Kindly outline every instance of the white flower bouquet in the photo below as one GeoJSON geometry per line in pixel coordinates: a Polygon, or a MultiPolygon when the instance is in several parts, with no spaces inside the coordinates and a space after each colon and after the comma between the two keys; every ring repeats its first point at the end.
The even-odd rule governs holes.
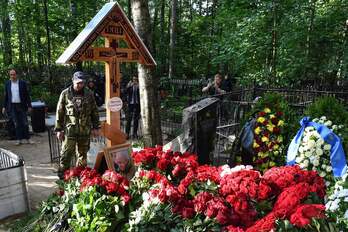
{"type": "MultiPolygon", "coordinates": [[[[333,186],[335,182],[334,177],[332,171],[332,166],[330,162],[331,149],[331,145],[325,142],[321,137],[314,127],[310,126],[305,128],[301,143],[298,150],[298,155],[295,161],[302,169],[309,170],[313,170],[317,171],[319,175],[325,179],[326,185],[328,187],[333,186]]],[[[324,116],[313,119],[312,121],[326,126],[336,134],[338,134],[339,130],[343,128],[343,125],[336,125],[334,124],[324,116]]]]}
{"type": "Polygon", "coordinates": [[[326,207],[326,211],[334,217],[331,218],[336,218],[336,222],[343,231],[348,228],[348,173],[347,173],[343,176],[342,180],[337,181],[334,187],[334,191],[328,198],[328,200],[325,206],[326,207]]]}

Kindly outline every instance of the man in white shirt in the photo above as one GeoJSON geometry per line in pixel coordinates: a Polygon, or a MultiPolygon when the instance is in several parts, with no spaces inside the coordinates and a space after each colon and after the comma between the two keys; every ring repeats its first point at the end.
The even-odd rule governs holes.
{"type": "Polygon", "coordinates": [[[29,130],[27,116],[27,112],[32,110],[31,101],[26,82],[17,78],[16,70],[12,69],[9,71],[10,79],[5,84],[5,92],[4,97],[5,95],[2,111],[3,114],[7,113],[9,115],[15,126],[16,134],[16,145],[20,145],[22,143],[26,143],[30,144],[34,143],[30,139],[29,134],[29,130]]]}

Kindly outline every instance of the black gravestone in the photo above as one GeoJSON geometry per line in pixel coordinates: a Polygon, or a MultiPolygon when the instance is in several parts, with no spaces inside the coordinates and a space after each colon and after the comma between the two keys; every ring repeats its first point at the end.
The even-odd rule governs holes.
{"type": "Polygon", "coordinates": [[[206,98],[193,105],[189,107],[184,109],[183,116],[183,124],[186,132],[187,131],[191,141],[191,147],[190,151],[198,155],[198,162],[201,164],[211,164],[212,160],[211,153],[213,152],[215,139],[216,129],[218,117],[218,106],[219,98],[206,98]]]}

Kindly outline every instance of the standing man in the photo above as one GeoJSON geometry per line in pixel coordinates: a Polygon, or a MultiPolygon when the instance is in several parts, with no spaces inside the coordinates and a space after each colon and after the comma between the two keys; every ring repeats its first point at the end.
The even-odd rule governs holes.
{"type": "Polygon", "coordinates": [[[97,136],[99,133],[99,129],[100,125],[98,112],[96,103],[92,92],[85,87],[85,78],[84,73],[79,71],[74,73],[72,80],[73,85],[62,91],[57,105],[57,109],[55,129],[57,133],[57,138],[62,141],[62,145],[58,175],[62,179],[64,175],[64,171],[70,168],[71,159],[76,156],[76,150],[77,152],[77,166],[87,166],[87,154],[90,144],[90,135],[97,136]]]}
{"type": "Polygon", "coordinates": [[[22,143],[26,143],[30,144],[34,143],[30,140],[29,133],[29,129],[27,117],[27,112],[32,110],[31,101],[29,93],[26,82],[17,78],[16,70],[12,69],[9,72],[10,79],[5,84],[5,93],[4,102],[2,110],[3,114],[7,113],[9,115],[15,126],[16,136],[16,145],[20,145],[22,143]]]}
{"type": "Polygon", "coordinates": [[[138,123],[140,116],[140,94],[139,90],[138,77],[134,76],[133,76],[132,80],[127,84],[126,90],[127,94],[128,110],[127,122],[126,127],[127,139],[129,139],[131,124],[133,120],[133,138],[138,138],[137,132],[138,128],[138,123]]]}

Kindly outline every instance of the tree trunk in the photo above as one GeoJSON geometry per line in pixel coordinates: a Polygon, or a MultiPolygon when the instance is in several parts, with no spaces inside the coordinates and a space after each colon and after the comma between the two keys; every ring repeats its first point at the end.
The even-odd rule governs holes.
{"type": "Polygon", "coordinates": [[[170,79],[174,78],[175,74],[175,53],[176,35],[177,17],[177,0],[172,0],[171,3],[171,17],[170,36],[170,42],[169,61],[169,77],[170,79]]]}
{"type": "Polygon", "coordinates": [[[51,51],[50,32],[48,20],[48,9],[47,0],[43,0],[44,6],[45,24],[46,31],[47,45],[47,70],[49,82],[50,89],[51,93],[53,91],[52,84],[53,84],[52,82],[51,65],[51,51]]]}
{"type": "Polygon", "coordinates": [[[26,65],[25,62],[25,47],[24,49],[25,41],[25,31],[23,23],[22,15],[20,11],[21,6],[22,8],[20,1],[17,1],[17,3],[15,9],[15,19],[17,22],[18,43],[18,47],[19,55],[18,53],[19,59],[19,65],[20,67],[24,67],[26,65]]]}
{"type": "Polygon", "coordinates": [[[3,39],[3,49],[4,67],[7,68],[11,63],[12,65],[12,53],[11,34],[11,26],[8,8],[8,0],[2,0],[1,7],[1,13],[2,11],[1,18],[2,29],[3,39]]]}
{"type": "Polygon", "coordinates": [[[337,79],[340,80],[344,78],[344,71],[343,73],[344,62],[345,52],[347,51],[348,39],[348,18],[345,23],[344,30],[342,37],[341,44],[342,45],[341,48],[338,53],[337,58],[337,62],[338,69],[336,75],[337,79]]]}
{"type": "Polygon", "coordinates": [[[40,69],[42,68],[44,62],[43,59],[43,46],[41,40],[41,27],[40,29],[41,23],[41,19],[40,4],[39,2],[35,2],[35,12],[33,16],[33,22],[36,24],[34,25],[35,31],[35,39],[36,55],[37,63],[40,69]]]}
{"type": "Polygon", "coordinates": [[[127,0],[127,15],[128,19],[132,22],[132,11],[131,4],[131,0],[127,0]]]}
{"type": "MultiPolygon", "coordinates": [[[[151,69],[141,64],[138,64],[139,85],[140,91],[141,110],[141,114],[143,126],[143,132],[144,136],[145,146],[154,146],[158,144],[162,144],[162,139],[161,124],[157,89],[158,83],[158,79],[152,75],[151,69]]],[[[132,14],[135,28],[140,37],[147,46],[151,51],[151,27],[149,9],[147,0],[132,0],[132,14]]]]}
{"type": "Polygon", "coordinates": [[[159,3],[155,2],[155,6],[153,19],[152,32],[152,55],[153,57],[157,57],[157,49],[156,30],[158,22],[158,4],[159,3]]]}
{"type": "Polygon", "coordinates": [[[166,64],[165,53],[166,55],[165,36],[164,37],[165,29],[165,0],[161,0],[161,4],[160,21],[160,35],[161,33],[160,40],[160,53],[159,51],[160,57],[160,64],[159,71],[160,69],[160,74],[163,75],[165,71],[166,64]]]}
{"type": "Polygon", "coordinates": [[[272,8],[273,8],[273,18],[272,37],[272,45],[270,63],[269,68],[269,72],[271,76],[270,84],[271,83],[276,83],[274,82],[276,79],[276,68],[277,50],[277,12],[278,8],[277,6],[277,2],[274,0],[272,8]]]}
{"type": "Polygon", "coordinates": [[[310,0],[309,3],[309,23],[307,27],[306,45],[304,46],[306,47],[305,54],[306,59],[305,62],[306,62],[305,67],[304,74],[304,78],[307,78],[307,76],[309,69],[311,65],[310,61],[311,57],[311,36],[313,29],[315,13],[315,5],[317,0],[310,0]]]}

